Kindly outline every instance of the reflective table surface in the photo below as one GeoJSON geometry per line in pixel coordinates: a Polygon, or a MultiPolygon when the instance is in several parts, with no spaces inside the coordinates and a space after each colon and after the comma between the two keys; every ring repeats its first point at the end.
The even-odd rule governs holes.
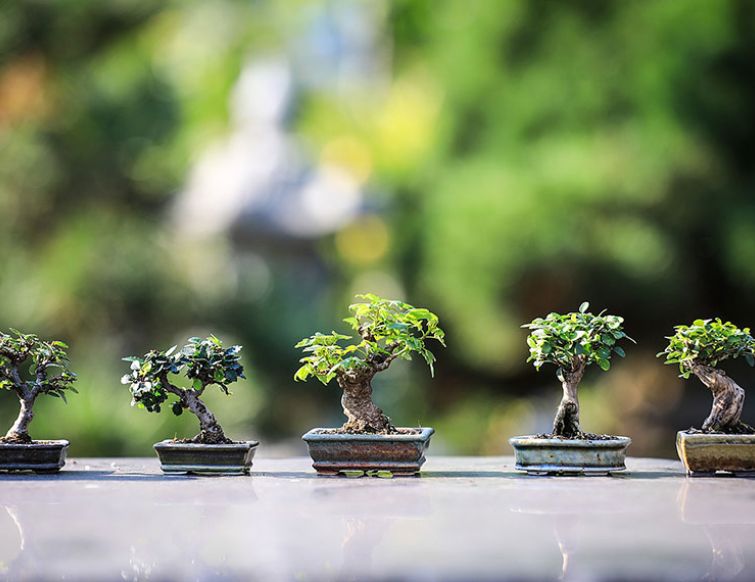
{"type": "Polygon", "coordinates": [[[629,458],[627,474],[610,477],[532,477],[515,472],[512,457],[430,457],[421,477],[383,478],[317,477],[306,458],[266,459],[262,450],[250,477],[162,477],[156,459],[72,459],[58,476],[0,475],[0,580],[550,580],[755,580],[755,480],[723,477],[688,479],[678,461],[629,458]]]}

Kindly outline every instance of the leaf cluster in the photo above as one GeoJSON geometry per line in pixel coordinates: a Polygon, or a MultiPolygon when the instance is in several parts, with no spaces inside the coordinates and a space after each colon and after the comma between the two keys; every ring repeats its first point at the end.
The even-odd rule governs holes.
{"type": "Polygon", "coordinates": [[[669,343],[665,349],[656,356],[665,358],[665,364],[678,364],[681,377],[687,378],[691,375],[693,365],[717,366],[720,362],[742,356],[750,366],[755,366],[755,342],[748,327],[741,329],[730,322],[725,323],[719,318],[714,319],[697,319],[690,325],[679,325],[674,328],[674,335],[667,337],[669,343]]]}
{"type": "MultiPolygon", "coordinates": [[[[175,345],[166,351],[153,350],[141,357],[128,357],[123,360],[131,363],[130,372],[122,377],[121,382],[129,386],[132,396],[132,406],[142,407],[151,412],[160,412],[162,405],[171,393],[178,396],[188,390],[193,391],[200,396],[209,385],[216,385],[226,394],[230,394],[228,386],[240,378],[245,378],[243,367],[240,361],[241,346],[237,345],[224,348],[221,341],[214,335],[207,338],[191,337],[179,351],[175,345]],[[191,381],[190,387],[178,387],[171,381],[170,376],[182,374],[191,381]]],[[[181,414],[184,406],[180,399],[172,404],[172,411],[177,415],[181,414]]]]}
{"type": "Polygon", "coordinates": [[[578,311],[565,314],[551,313],[544,318],[537,318],[521,327],[532,330],[527,339],[529,350],[528,362],[534,362],[535,368],[539,370],[543,364],[548,363],[556,365],[561,369],[572,371],[576,362],[582,361],[586,365],[596,363],[604,372],[610,369],[612,355],[625,357],[625,350],[617,344],[622,340],[627,339],[634,342],[623,330],[623,318],[615,315],[606,315],[603,310],[597,315],[588,312],[589,303],[583,302],[578,311]]]}
{"type": "Polygon", "coordinates": [[[352,336],[340,334],[334,331],[328,334],[317,333],[300,341],[295,347],[303,350],[306,355],[300,359],[301,365],[293,377],[298,381],[304,381],[313,376],[325,385],[340,374],[373,374],[386,368],[396,358],[411,360],[413,353],[419,354],[434,374],[435,355],[427,348],[426,341],[433,339],[445,346],[444,339],[445,335],[439,324],[439,318],[428,309],[415,307],[402,301],[384,299],[373,294],[356,295],[362,301],[348,306],[351,315],[343,320],[359,335],[359,341],[343,346],[341,342],[353,339],[352,336]]]}
{"type": "Polygon", "coordinates": [[[67,354],[68,345],[61,341],[46,341],[33,334],[24,334],[13,328],[10,334],[0,332],[0,389],[20,390],[25,387],[34,387],[41,393],[60,398],[66,401],[66,392],[77,392],[73,385],[77,377],[69,368],[69,362],[67,354]],[[23,381],[20,372],[27,363],[32,380],[23,381]]]}

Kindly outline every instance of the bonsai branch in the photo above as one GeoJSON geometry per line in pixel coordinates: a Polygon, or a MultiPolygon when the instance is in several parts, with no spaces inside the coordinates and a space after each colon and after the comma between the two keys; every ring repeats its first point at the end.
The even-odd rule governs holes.
{"type": "Polygon", "coordinates": [[[578,387],[583,377],[586,366],[586,361],[583,357],[579,356],[573,359],[571,369],[561,368],[561,376],[562,380],[563,396],[558,408],[554,421],[553,428],[553,434],[559,436],[570,438],[575,438],[580,434],[579,417],[578,387]]]}
{"type": "Polygon", "coordinates": [[[711,411],[702,426],[702,430],[706,432],[748,433],[755,432],[755,430],[740,421],[743,408],[745,393],[743,389],[723,371],[712,367],[699,364],[690,364],[690,369],[701,382],[710,389],[713,395],[713,403],[711,411]]]}
{"type": "Polygon", "coordinates": [[[397,341],[386,346],[385,350],[389,353],[387,354],[377,354],[372,356],[369,361],[370,365],[374,368],[375,372],[383,371],[387,369],[390,365],[401,353],[401,351],[396,351],[400,344],[397,341]]]}

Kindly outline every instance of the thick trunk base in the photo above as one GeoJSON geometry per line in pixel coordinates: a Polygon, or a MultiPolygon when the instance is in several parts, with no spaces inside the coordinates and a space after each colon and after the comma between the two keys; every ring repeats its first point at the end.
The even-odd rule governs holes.
{"type": "Polygon", "coordinates": [[[745,393],[743,389],[723,371],[708,366],[694,365],[692,370],[702,383],[710,389],[713,395],[713,403],[710,414],[703,423],[702,428],[703,432],[721,432],[731,434],[750,434],[753,428],[740,421],[741,414],[743,409],[745,393]]]}
{"type": "Polygon", "coordinates": [[[578,404],[574,401],[566,400],[561,402],[554,421],[553,430],[553,435],[569,438],[576,438],[581,434],[579,422],[579,411],[578,404]]]}
{"type": "Polygon", "coordinates": [[[216,431],[208,431],[202,430],[188,442],[200,444],[229,444],[234,442],[226,436],[222,430],[216,431]]]}
{"type": "Polygon", "coordinates": [[[586,363],[581,359],[575,359],[572,370],[567,370],[561,369],[559,378],[562,380],[562,385],[563,395],[554,420],[553,429],[553,435],[568,438],[578,438],[581,434],[579,420],[578,386],[583,376],[586,363]]]}
{"type": "Polygon", "coordinates": [[[358,384],[343,383],[342,408],[348,420],[342,427],[343,432],[356,433],[367,433],[390,434],[397,432],[389,417],[371,401],[372,389],[369,380],[358,384]]]}

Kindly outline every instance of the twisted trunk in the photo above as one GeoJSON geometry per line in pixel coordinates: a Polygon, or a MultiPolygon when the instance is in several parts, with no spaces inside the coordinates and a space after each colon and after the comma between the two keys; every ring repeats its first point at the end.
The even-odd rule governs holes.
{"type": "Polygon", "coordinates": [[[2,439],[4,442],[25,443],[31,443],[32,441],[28,431],[29,425],[33,418],[33,406],[38,394],[34,389],[22,388],[17,391],[20,404],[20,408],[18,416],[13,424],[2,439]]]}
{"type": "Polygon", "coordinates": [[[186,390],[181,398],[182,404],[196,416],[200,424],[200,432],[191,441],[204,444],[220,444],[233,442],[226,437],[222,428],[211,411],[207,407],[199,397],[190,390],[186,390]]]}
{"type": "Polygon", "coordinates": [[[573,363],[572,370],[561,369],[563,396],[558,408],[554,421],[553,430],[553,435],[569,438],[575,438],[580,434],[579,417],[578,386],[582,379],[586,366],[585,362],[582,358],[578,358],[573,363]]]}
{"type": "Polygon", "coordinates": [[[343,410],[348,420],[341,429],[348,432],[371,433],[389,433],[395,431],[395,427],[391,423],[390,419],[372,402],[372,389],[371,382],[374,372],[362,374],[352,378],[348,377],[344,374],[338,377],[338,383],[343,392],[341,401],[343,410]]]}
{"type": "Polygon", "coordinates": [[[713,403],[711,411],[702,426],[702,430],[707,432],[746,433],[752,433],[753,429],[740,421],[745,395],[745,391],[724,372],[712,367],[697,364],[693,364],[689,368],[701,382],[711,390],[713,397],[713,403]]]}

